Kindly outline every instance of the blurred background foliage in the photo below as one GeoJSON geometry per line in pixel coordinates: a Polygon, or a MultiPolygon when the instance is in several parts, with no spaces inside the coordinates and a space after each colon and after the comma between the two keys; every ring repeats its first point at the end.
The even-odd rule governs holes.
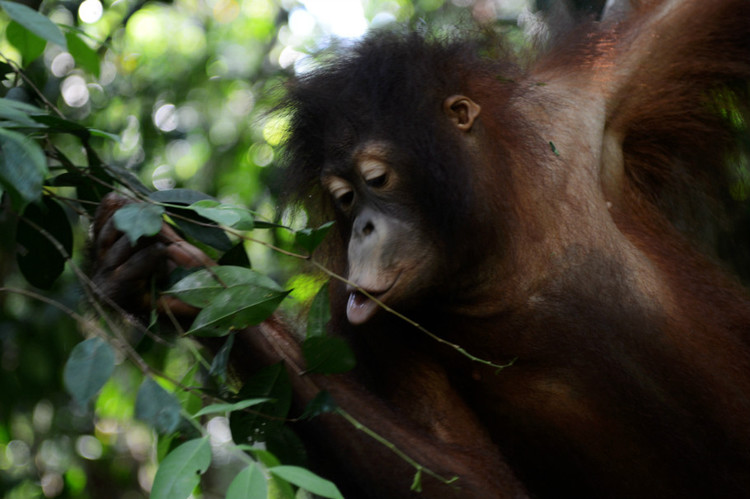
{"type": "MultiPolygon", "coordinates": [[[[562,2],[511,0],[180,0],[165,2],[132,0],[49,0],[23,2],[49,17],[69,34],[67,50],[43,40],[22,42],[9,17],[0,10],[0,98],[35,102],[34,86],[69,119],[116,136],[117,140],[96,136],[89,141],[104,163],[126,169],[155,190],[185,187],[208,193],[227,203],[251,208],[269,219],[300,227],[305,225],[304,214],[294,217],[277,211],[279,171],[275,166],[284,132],[283,119],[271,113],[286,76],[315,67],[314,54],[332,43],[349,43],[370,28],[394,22],[450,27],[469,19],[506,25],[520,32],[538,20],[537,9],[553,9],[562,2]],[[11,63],[23,69],[25,80],[12,70],[11,63]]],[[[0,210],[0,305],[0,495],[9,499],[49,498],[147,498],[158,462],[170,441],[158,441],[150,428],[134,419],[135,396],[143,374],[122,358],[93,406],[80,407],[63,388],[61,373],[72,348],[86,336],[86,323],[73,319],[65,307],[88,317],[80,286],[68,268],[50,290],[40,291],[25,283],[16,266],[14,240],[16,221],[7,210],[0,210]]],[[[312,298],[321,281],[303,273],[297,261],[282,257],[257,244],[245,245],[253,265],[294,290],[291,308],[312,298]]],[[[180,340],[166,348],[145,340],[137,347],[148,363],[188,385],[195,374],[192,343],[180,340]]],[[[221,457],[221,444],[231,439],[227,418],[216,417],[206,423],[215,453],[216,470],[205,477],[201,497],[222,497],[232,470],[229,457],[221,457]]],[[[74,164],[86,164],[86,152],[76,138],[59,133],[50,139],[74,164]]],[[[75,229],[75,262],[83,264],[89,217],[71,212],[68,216],[75,229]]],[[[570,2],[575,12],[586,14],[599,12],[604,1],[570,2]]],[[[257,235],[283,247],[289,244],[287,233],[268,231],[257,235]]]]}

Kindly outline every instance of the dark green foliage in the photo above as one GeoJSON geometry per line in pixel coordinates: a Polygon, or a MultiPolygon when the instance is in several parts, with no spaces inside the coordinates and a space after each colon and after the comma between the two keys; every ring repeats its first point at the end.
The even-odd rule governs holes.
{"type": "Polygon", "coordinates": [[[150,424],[161,433],[168,434],[176,430],[180,420],[180,415],[181,405],[174,395],[168,392],[151,378],[145,378],[141,386],[138,391],[135,404],[135,417],[150,424]]]}
{"type": "Polygon", "coordinates": [[[306,339],[302,344],[302,351],[305,357],[307,365],[307,370],[311,372],[325,374],[333,374],[346,372],[354,368],[356,363],[353,352],[346,341],[341,338],[330,336],[319,336],[306,339]]]}
{"type": "Polygon", "coordinates": [[[17,256],[18,266],[27,281],[37,287],[44,289],[49,289],[64,270],[66,257],[72,254],[73,246],[73,237],[71,228],[66,212],[59,203],[48,197],[44,197],[41,203],[28,205],[18,223],[17,232],[18,251],[17,256]]]}
{"type": "Polygon", "coordinates": [[[79,404],[85,405],[98,393],[110,377],[114,369],[115,355],[111,346],[105,341],[98,337],[94,337],[80,343],[72,350],[64,371],[64,382],[66,388],[79,404]]]}
{"type": "Polygon", "coordinates": [[[280,363],[263,369],[247,381],[238,394],[240,400],[260,398],[266,398],[270,401],[255,407],[255,412],[232,412],[230,419],[230,424],[234,441],[238,444],[263,442],[269,434],[280,431],[291,405],[291,386],[285,369],[280,363]]]}
{"type": "Polygon", "coordinates": [[[201,438],[186,442],[175,449],[167,455],[157,472],[151,492],[151,499],[186,499],[200,482],[200,475],[206,472],[211,462],[211,446],[208,438],[201,438]]]}

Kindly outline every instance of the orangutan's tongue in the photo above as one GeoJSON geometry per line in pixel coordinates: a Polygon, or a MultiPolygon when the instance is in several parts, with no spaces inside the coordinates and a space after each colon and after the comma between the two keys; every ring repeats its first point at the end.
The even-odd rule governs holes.
{"type": "Polygon", "coordinates": [[[366,322],[377,310],[377,304],[360,292],[355,291],[350,293],[347,305],[347,318],[351,324],[356,325],[366,322]]]}

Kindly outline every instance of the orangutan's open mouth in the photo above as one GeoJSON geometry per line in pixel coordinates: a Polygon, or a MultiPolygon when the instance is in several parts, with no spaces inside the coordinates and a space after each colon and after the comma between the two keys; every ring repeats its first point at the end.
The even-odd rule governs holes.
{"type": "Polygon", "coordinates": [[[362,290],[357,289],[352,286],[349,287],[349,296],[346,310],[348,319],[351,324],[356,325],[362,324],[370,319],[377,311],[380,307],[370,296],[379,301],[383,302],[386,296],[393,288],[398,279],[399,275],[391,284],[384,289],[380,290],[369,290],[362,288],[362,290]]]}

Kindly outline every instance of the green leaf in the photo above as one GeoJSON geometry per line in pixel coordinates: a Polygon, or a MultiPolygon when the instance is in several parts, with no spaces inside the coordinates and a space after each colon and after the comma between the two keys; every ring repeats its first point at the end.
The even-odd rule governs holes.
{"type": "Polygon", "coordinates": [[[0,118],[12,121],[19,126],[30,127],[38,127],[36,121],[29,115],[44,114],[44,111],[34,106],[18,101],[6,98],[0,98],[0,118]]]}
{"type": "Polygon", "coordinates": [[[174,395],[168,392],[152,379],[147,376],[141,385],[136,396],[135,413],[136,418],[148,423],[161,433],[166,434],[173,432],[178,426],[180,419],[180,404],[174,395]]]}
{"type": "Polygon", "coordinates": [[[331,336],[320,336],[306,339],[301,346],[302,351],[307,363],[307,372],[327,374],[333,374],[346,372],[354,368],[356,364],[354,355],[346,341],[342,338],[331,336]]]}
{"type": "Polygon", "coordinates": [[[42,203],[28,205],[24,211],[23,218],[18,220],[16,237],[17,245],[17,260],[19,268],[25,279],[34,286],[44,289],[50,289],[65,267],[66,257],[39,228],[58,242],[67,254],[71,255],[73,248],[73,235],[71,226],[64,208],[52,198],[44,196],[42,203]]]}
{"type": "MultiPolygon", "coordinates": [[[[174,223],[189,237],[220,251],[229,251],[232,247],[232,242],[221,228],[210,226],[204,226],[182,218],[173,218],[174,223]]],[[[169,213],[173,213],[182,217],[186,217],[191,218],[200,223],[210,223],[210,220],[200,217],[191,210],[170,208],[169,213]]]]}
{"type": "Polygon", "coordinates": [[[294,466],[276,466],[278,467],[269,468],[269,472],[291,483],[322,497],[333,499],[343,499],[342,495],[335,484],[317,475],[306,469],[294,466]]]}
{"type": "Polygon", "coordinates": [[[267,398],[253,398],[234,403],[211,404],[203,408],[192,417],[196,418],[207,414],[220,413],[224,413],[242,410],[252,406],[262,404],[271,400],[267,398]]]}
{"type": "Polygon", "coordinates": [[[308,403],[300,418],[303,419],[311,419],[325,413],[331,413],[335,411],[337,407],[335,402],[328,391],[322,390],[308,403]]]}
{"type": "Polygon", "coordinates": [[[72,351],[66,363],[63,374],[64,384],[67,390],[79,404],[84,405],[102,388],[113,372],[115,360],[115,355],[111,346],[105,341],[98,337],[93,337],[76,345],[72,351]]]}
{"type": "Polygon", "coordinates": [[[116,179],[125,185],[131,190],[142,195],[148,196],[151,192],[140,180],[139,178],[127,169],[109,164],[104,165],[92,149],[88,147],[87,152],[89,160],[89,166],[93,168],[104,170],[106,174],[116,179]]]}
{"type": "Polygon", "coordinates": [[[245,285],[228,288],[219,293],[213,301],[198,314],[187,334],[193,334],[205,336],[222,336],[229,333],[229,329],[241,329],[261,323],[273,313],[284,298],[288,295],[287,291],[279,292],[250,285],[245,285]]]}
{"type": "Polygon", "coordinates": [[[219,265],[227,266],[231,265],[232,266],[251,267],[251,263],[245,249],[245,240],[241,240],[228,251],[224,253],[218,261],[219,265]]]}
{"type": "Polygon", "coordinates": [[[211,446],[208,438],[201,438],[188,441],[171,451],[161,463],[154,478],[150,499],[183,499],[188,498],[200,481],[200,475],[206,472],[211,462],[211,446]]]}
{"type": "Polygon", "coordinates": [[[239,472],[230,484],[226,494],[226,499],[266,499],[268,495],[268,488],[265,477],[259,467],[252,462],[250,465],[239,472]]]}
{"type": "Polygon", "coordinates": [[[149,198],[160,203],[176,205],[185,205],[184,210],[170,205],[168,213],[180,216],[173,219],[174,223],[189,237],[221,251],[228,251],[232,245],[231,241],[221,228],[213,227],[206,227],[178,217],[184,217],[202,223],[212,223],[209,219],[203,217],[187,207],[200,200],[215,200],[210,196],[202,192],[181,188],[162,191],[156,191],[149,194],[149,198]]]}
{"type": "Polygon", "coordinates": [[[13,20],[6,28],[6,38],[12,45],[18,49],[22,56],[23,65],[26,66],[39,57],[43,52],[46,46],[46,41],[33,33],[13,20]]]}
{"type": "Polygon", "coordinates": [[[329,295],[329,284],[326,282],[317,293],[313,300],[308,314],[307,327],[307,338],[321,336],[325,336],[327,331],[326,327],[331,318],[329,295]]]}
{"type": "Polygon", "coordinates": [[[219,335],[227,334],[230,328],[240,329],[260,323],[271,315],[288,293],[281,288],[271,279],[250,269],[232,266],[218,266],[192,273],[174,285],[167,292],[196,307],[203,309],[194,321],[189,334],[210,335],[219,335]]]}
{"type": "Polygon", "coordinates": [[[292,399],[292,387],[284,365],[279,363],[264,368],[252,376],[241,389],[238,395],[242,399],[265,398],[272,400],[256,407],[253,412],[234,412],[230,414],[230,426],[233,438],[236,444],[251,443],[265,440],[267,434],[274,432],[281,426],[289,411],[292,399]]]}
{"type": "Polygon", "coordinates": [[[190,274],[178,282],[166,292],[195,307],[204,308],[211,304],[225,289],[246,286],[262,288],[270,291],[281,292],[285,291],[277,283],[268,277],[253,270],[242,267],[232,266],[216,266],[209,269],[203,269],[190,274]]]}
{"type": "Polygon", "coordinates": [[[418,468],[414,476],[410,489],[415,492],[420,493],[422,492],[422,468],[418,468]]]}
{"type": "Polygon", "coordinates": [[[132,203],[124,206],[115,212],[113,217],[116,228],[126,234],[132,245],[135,245],[138,240],[141,236],[152,236],[157,234],[161,229],[164,210],[162,206],[156,205],[149,203],[132,203]]]}
{"type": "Polygon", "coordinates": [[[237,447],[240,450],[250,453],[257,461],[261,463],[267,468],[273,467],[281,465],[281,461],[274,455],[268,451],[263,449],[258,448],[247,444],[238,444],[237,447]]]}
{"type": "Polygon", "coordinates": [[[22,4],[3,0],[0,4],[10,18],[36,35],[60,46],[66,49],[66,40],[58,26],[45,16],[34,10],[22,4]]]}
{"type": "Polygon", "coordinates": [[[154,201],[161,203],[173,204],[190,205],[198,201],[208,199],[213,200],[214,198],[204,193],[190,189],[178,188],[159,191],[155,191],[149,194],[149,198],[154,201]]]}
{"type": "Polygon", "coordinates": [[[334,223],[332,221],[324,224],[317,228],[308,228],[300,230],[296,232],[296,243],[310,253],[312,253],[322,242],[334,223]]]}
{"type": "MultiPolygon", "coordinates": [[[[283,480],[271,475],[267,483],[269,489],[268,493],[268,497],[279,499],[293,499],[295,495],[294,491],[289,483],[283,480]]],[[[247,445],[241,444],[236,447],[253,455],[257,461],[261,463],[267,468],[281,465],[281,461],[273,454],[269,451],[256,448],[247,445]]]]}
{"type": "Polygon", "coordinates": [[[217,377],[221,383],[225,382],[227,368],[229,362],[229,358],[234,341],[235,335],[233,334],[229,334],[225,342],[213,358],[209,371],[209,375],[217,377]]]}
{"type": "Polygon", "coordinates": [[[288,426],[284,425],[279,425],[265,435],[265,444],[267,449],[280,459],[280,461],[288,465],[305,466],[308,461],[307,450],[297,434],[288,426]]]}
{"type": "Polygon", "coordinates": [[[29,138],[17,133],[0,128],[0,184],[9,194],[13,208],[19,213],[29,203],[37,200],[41,197],[43,181],[48,172],[46,159],[40,146],[29,138]]]}
{"type": "MultiPolygon", "coordinates": [[[[184,219],[175,217],[174,222],[187,236],[220,251],[229,251],[232,247],[232,243],[228,236],[220,228],[203,226],[184,219]]],[[[207,199],[214,200],[211,196],[200,192],[188,189],[172,189],[163,191],[156,191],[149,194],[149,198],[160,203],[184,205],[188,206],[198,201],[207,199]]],[[[180,216],[189,218],[201,223],[210,223],[210,220],[199,215],[191,209],[184,209],[169,207],[169,212],[180,216]]]]}
{"type": "Polygon", "coordinates": [[[188,207],[200,215],[212,221],[225,226],[232,227],[242,230],[252,230],[254,227],[254,220],[252,214],[246,209],[224,204],[212,199],[205,199],[192,204],[188,207]]]}
{"type": "Polygon", "coordinates": [[[108,139],[113,141],[119,143],[121,142],[121,138],[119,135],[92,128],[90,128],[89,131],[92,136],[108,139]]]}
{"type": "Polygon", "coordinates": [[[68,50],[80,68],[93,75],[98,78],[100,74],[100,62],[99,57],[96,51],[88,46],[76,33],[70,32],[64,34],[67,42],[68,50]]]}
{"type": "Polygon", "coordinates": [[[84,139],[88,138],[90,134],[88,129],[79,123],[62,118],[58,116],[43,114],[31,116],[34,121],[42,124],[51,129],[52,131],[71,134],[84,139]]]}

